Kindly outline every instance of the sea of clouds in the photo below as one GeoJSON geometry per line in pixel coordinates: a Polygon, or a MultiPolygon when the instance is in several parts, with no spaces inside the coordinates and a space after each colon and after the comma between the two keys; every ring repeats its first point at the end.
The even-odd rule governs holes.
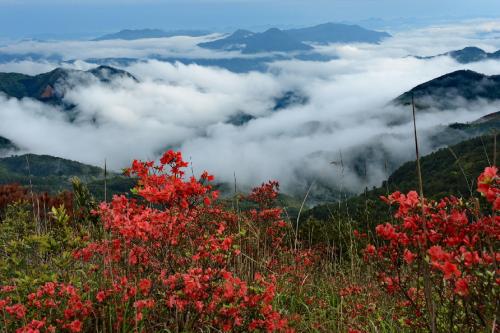
{"type": "MultiPolygon", "coordinates": [[[[400,32],[378,45],[358,44],[316,46],[317,52],[338,58],[325,62],[291,60],[274,62],[266,72],[234,73],[221,68],[144,60],[121,67],[136,77],[140,82],[125,78],[114,80],[111,84],[96,82],[66,91],[65,101],[78,106],[76,116],[71,122],[61,109],[28,99],[21,100],[0,96],[0,135],[10,139],[24,151],[57,156],[101,166],[104,160],[116,170],[129,165],[132,159],[155,159],[166,149],[180,149],[196,171],[209,170],[222,182],[233,182],[235,174],[242,189],[270,179],[279,179],[285,192],[302,195],[312,182],[335,188],[341,186],[352,192],[360,191],[366,186],[379,185],[397,165],[414,157],[411,116],[411,109],[391,105],[389,101],[419,84],[458,69],[469,69],[489,75],[500,74],[500,61],[486,61],[463,65],[446,56],[423,60],[411,56],[430,56],[469,46],[478,46],[489,52],[500,49],[500,22],[474,21],[400,32]],[[273,111],[276,101],[290,90],[306,98],[308,103],[291,105],[283,110],[273,111]],[[246,113],[256,118],[241,126],[228,123],[230,118],[246,113]],[[361,158],[364,170],[360,175],[359,164],[361,158]]],[[[24,41],[1,46],[0,52],[20,54],[34,52],[73,61],[63,65],[69,68],[85,70],[96,67],[84,59],[118,57],[146,59],[154,55],[188,58],[230,58],[244,55],[200,49],[196,44],[216,36],[200,37],[180,37],[131,41],[57,41],[52,42],[24,41]]],[[[463,103],[458,109],[419,113],[417,121],[423,153],[427,153],[436,148],[429,139],[449,123],[473,121],[486,114],[500,110],[500,103],[463,103]]],[[[43,73],[58,67],[61,63],[44,60],[0,63],[0,72],[43,73]]]]}

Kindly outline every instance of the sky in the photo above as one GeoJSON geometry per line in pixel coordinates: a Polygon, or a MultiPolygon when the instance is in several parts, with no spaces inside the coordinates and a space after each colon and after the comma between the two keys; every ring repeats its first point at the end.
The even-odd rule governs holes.
{"type": "Polygon", "coordinates": [[[449,20],[476,18],[500,18],[500,1],[496,0],[362,0],[185,0],[98,0],[0,0],[0,38],[9,39],[36,37],[41,38],[81,38],[90,37],[127,28],[196,29],[223,31],[239,28],[263,29],[272,25],[281,27],[302,26],[332,21],[341,22],[361,22],[370,27],[395,29],[411,25],[426,24],[449,20]]]}

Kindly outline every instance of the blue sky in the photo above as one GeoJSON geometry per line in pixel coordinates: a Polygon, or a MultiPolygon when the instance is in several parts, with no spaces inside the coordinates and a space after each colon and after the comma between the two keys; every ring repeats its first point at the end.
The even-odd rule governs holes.
{"type": "Polygon", "coordinates": [[[447,19],[453,20],[484,17],[500,19],[500,1],[496,0],[313,0],[186,0],[182,1],[172,0],[99,0],[0,0],[0,36],[14,38],[52,34],[64,36],[87,36],[128,28],[152,28],[175,29],[198,28],[214,30],[230,30],[236,27],[260,29],[268,25],[287,26],[298,26],[333,21],[342,21],[357,22],[372,18],[379,18],[400,23],[408,19],[409,23],[421,22],[426,23],[447,19]]]}

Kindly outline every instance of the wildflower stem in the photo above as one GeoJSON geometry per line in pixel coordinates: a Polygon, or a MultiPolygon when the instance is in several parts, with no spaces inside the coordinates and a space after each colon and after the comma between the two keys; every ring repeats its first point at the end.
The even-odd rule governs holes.
{"type": "Polygon", "coordinates": [[[297,250],[298,240],[299,224],[301,213],[304,207],[305,203],[314,184],[314,180],[310,185],[303,200],[300,208],[298,214],[296,222],[295,237],[294,246],[294,250],[297,250]]]}
{"type": "MultiPolygon", "coordinates": [[[[422,221],[424,232],[427,233],[427,230],[425,218],[424,197],[423,186],[422,174],[421,170],[419,149],[417,132],[416,121],[416,112],[414,96],[412,93],[412,112],[413,120],[414,134],[416,157],[417,171],[419,186],[419,191],[421,203],[422,215],[422,221]]],[[[434,303],[432,297],[432,287],[431,283],[430,278],[429,266],[424,263],[423,268],[424,288],[424,292],[429,315],[430,323],[430,329],[432,333],[436,333],[436,319],[435,308],[434,303]]],[[[425,258],[425,253],[422,249],[422,258],[425,258]]]]}

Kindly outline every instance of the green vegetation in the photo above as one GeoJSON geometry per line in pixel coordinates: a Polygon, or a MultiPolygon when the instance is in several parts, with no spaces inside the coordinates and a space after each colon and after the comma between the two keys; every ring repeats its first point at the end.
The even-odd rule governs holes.
{"type": "MultiPolygon", "coordinates": [[[[407,192],[418,188],[416,173],[416,161],[406,163],[397,169],[380,187],[368,190],[357,196],[350,198],[343,202],[320,205],[301,213],[301,225],[304,229],[305,234],[314,233],[310,237],[321,239],[345,230],[345,225],[336,225],[331,223],[332,219],[337,221],[342,217],[348,216],[353,228],[365,229],[384,222],[388,219],[388,206],[380,200],[380,196],[385,196],[395,191],[407,192]],[[335,230],[325,231],[325,228],[335,230]]],[[[494,136],[484,136],[464,141],[448,148],[444,148],[421,158],[424,193],[428,198],[438,198],[450,195],[467,198],[476,195],[476,178],[486,166],[493,164],[494,153],[494,136]]],[[[500,153],[500,148],[497,144],[497,157],[500,153]]]]}
{"type": "MultiPolygon", "coordinates": [[[[496,261],[500,228],[490,214],[500,210],[500,179],[497,168],[487,167],[478,179],[478,190],[484,197],[481,203],[475,198],[436,202],[419,198],[415,192],[406,196],[395,193],[387,201],[399,214],[385,210],[386,225],[363,225],[352,215],[348,202],[339,204],[339,215],[331,214],[328,221],[309,219],[301,227],[282,210],[280,202],[290,199],[277,194],[278,182],[267,182],[249,193],[220,201],[209,186],[212,176],[205,172],[197,179],[183,179],[188,165],[178,152],[169,151],[162,156],[159,165],[148,162],[135,162],[129,172],[140,180],[133,190],[136,198],[116,197],[110,202],[98,204],[82,181],[72,180],[73,195],[61,197],[35,196],[12,185],[0,186],[0,206],[4,203],[4,213],[0,219],[0,327],[5,332],[170,332],[315,332],[472,332],[495,331],[499,286],[496,279],[496,261]]],[[[453,148],[464,154],[464,163],[478,157],[477,142],[471,140],[453,148]]],[[[425,159],[426,176],[433,175],[433,166],[445,167],[446,161],[439,151],[425,159]],[[427,161],[432,158],[440,161],[433,164],[427,161]]],[[[67,174],[78,172],[87,167],[68,162],[61,172],[67,174]]],[[[392,179],[402,184],[412,177],[393,175],[392,179]]],[[[477,166],[471,165],[465,172],[473,172],[477,166]]],[[[53,160],[41,165],[54,167],[53,160]]],[[[101,170],[89,168],[90,173],[101,170]]]]}
{"type": "Polygon", "coordinates": [[[27,97],[45,101],[49,101],[52,97],[54,93],[50,93],[54,88],[58,80],[66,79],[69,71],[59,68],[50,72],[32,76],[16,73],[0,73],[0,90],[7,95],[19,99],[27,97]]]}
{"type": "MultiPolygon", "coordinates": [[[[32,187],[35,192],[57,193],[72,188],[71,179],[76,176],[83,181],[94,196],[100,199],[104,198],[105,187],[108,200],[114,194],[128,193],[135,184],[134,180],[109,171],[105,184],[104,169],[64,159],[45,155],[25,155],[0,158],[0,184],[18,183],[25,186],[32,187]]],[[[424,193],[431,198],[452,194],[458,196],[469,197],[476,184],[474,178],[483,168],[493,162],[493,136],[484,136],[464,141],[449,148],[443,148],[421,159],[424,184],[424,193]]],[[[379,200],[379,196],[397,190],[404,192],[417,188],[415,173],[415,162],[407,162],[393,172],[389,179],[378,188],[368,189],[361,194],[348,199],[342,203],[321,204],[311,209],[307,210],[307,202],[301,214],[301,220],[307,220],[310,216],[321,221],[329,220],[332,214],[336,215],[348,213],[357,220],[365,221],[369,218],[378,221],[386,216],[386,206],[379,200]]],[[[483,132],[496,127],[500,118],[495,114],[485,120],[467,124],[454,124],[462,131],[483,132]]],[[[296,198],[281,193],[279,200],[290,216],[295,219],[302,204],[302,198],[296,198]]],[[[219,183],[216,187],[226,199],[234,195],[230,185],[219,183]]]]}
{"type": "MultiPolygon", "coordinates": [[[[493,136],[486,136],[467,140],[451,147],[447,148],[443,148],[429,155],[425,156],[421,159],[422,173],[424,184],[424,193],[431,197],[441,197],[445,195],[453,195],[465,197],[469,197],[473,195],[476,186],[475,177],[487,166],[494,164],[494,140],[493,136]]],[[[412,189],[418,188],[415,174],[416,166],[416,162],[408,162],[396,170],[388,179],[389,191],[397,190],[404,191],[408,191],[412,189]]],[[[500,147],[496,146],[496,155],[498,155],[500,147]]]]}
{"type": "Polygon", "coordinates": [[[25,186],[32,188],[34,192],[48,192],[53,194],[72,189],[72,178],[76,177],[82,180],[96,197],[100,199],[104,198],[105,187],[109,199],[113,194],[126,193],[134,186],[134,180],[112,172],[108,173],[105,186],[104,173],[104,169],[97,167],[88,165],[78,162],[46,155],[25,154],[25,155],[0,158],[0,184],[18,183],[25,186]]]}

